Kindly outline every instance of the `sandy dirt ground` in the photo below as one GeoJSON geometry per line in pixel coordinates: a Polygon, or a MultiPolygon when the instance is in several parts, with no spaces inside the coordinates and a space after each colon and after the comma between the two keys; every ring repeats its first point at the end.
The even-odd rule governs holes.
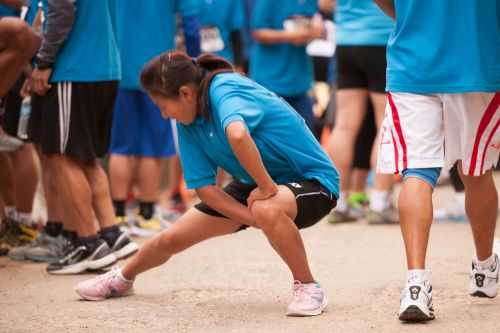
{"type": "MultiPolygon", "coordinates": [[[[262,234],[254,229],[203,243],[175,257],[168,263],[139,277],[135,285],[136,295],[125,298],[93,303],[80,301],[72,289],[77,282],[92,275],[66,276],[54,277],[45,273],[44,264],[16,263],[0,257],[0,332],[123,332],[213,332],[218,333],[241,332],[258,333],[357,332],[500,332],[500,298],[493,300],[476,300],[467,295],[468,275],[473,248],[469,225],[457,223],[440,223],[433,226],[428,261],[434,288],[434,302],[437,319],[430,323],[415,325],[401,324],[397,319],[400,292],[405,276],[405,261],[400,231],[397,226],[371,227],[362,221],[353,224],[332,226],[324,221],[303,233],[313,271],[327,293],[330,301],[328,311],[321,316],[310,318],[286,318],[284,312],[290,296],[291,277],[277,255],[271,250],[262,234]]],[[[437,207],[445,205],[450,192],[450,187],[440,187],[435,198],[437,207]]]]}

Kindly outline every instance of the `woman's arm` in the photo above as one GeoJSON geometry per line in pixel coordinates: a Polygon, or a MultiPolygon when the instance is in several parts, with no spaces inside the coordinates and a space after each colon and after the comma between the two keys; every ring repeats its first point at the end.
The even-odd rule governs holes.
{"type": "Polygon", "coordinates": [[[236,121],[229,124],[226,129],[226,135],[234,153],[243,167],[256,183],[260,191],[260,195],[259,199],[265,199],[274,196],[278,191],[278,187],[266,170],[262,161],[261,156],[245,125],[240,121],[236,121]]]}
{"type": "Polygon", "coordinates": [[[374,1],[386,14],[394,19],[395,19],[395,13],[394,4],[394,0],[374,0],[374,1]]]}
{"type": "Polygon", "coordinates": [[[248,208],[237,201],[226,193],[219,187],[214,185],[210,185],[197,189],[196,191],[200,199],[207,205],[213,209],[234,221],[251,226],[255,226],[254,220],[248,208]]]}

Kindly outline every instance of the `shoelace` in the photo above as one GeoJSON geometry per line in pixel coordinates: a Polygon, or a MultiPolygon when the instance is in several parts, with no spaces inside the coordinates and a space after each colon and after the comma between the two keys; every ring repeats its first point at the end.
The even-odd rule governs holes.
{"type": "Polygon", "coordinates": [[[301,300],[307,299],[311,297],[311,291],[303,284],[299,281],[294,281],[293,288],[293,294],[294,298],[301,300]]]}

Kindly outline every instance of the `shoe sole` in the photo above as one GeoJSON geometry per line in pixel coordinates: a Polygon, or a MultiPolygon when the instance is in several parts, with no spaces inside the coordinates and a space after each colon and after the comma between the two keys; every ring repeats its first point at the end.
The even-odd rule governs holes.
{"type": "Polygon", "coordinates": [[[470,294],[470,296],[480,298],[485,298],[492,299],[496,297],[496,295],[492,296],[488,295],[485,293],[481,291],[475,291],[475,292],[470,294]]]}
{"type": "Polygon", "coordinates": [[[131,242],[122,248],[112,253],[116,256],[117,260],[122,260],[127,258],[137,252],[139,248],[137,244],[133,242],[131,242]]]}
{"type": "Polygon", "coordinates": [[[134,295],[134,290],[132,286],[132,289],[130,289],[123,294],[121,295],[111,295],[107,297],[94,297],[83,294],[80,290],[76,288],[74,289],[77,294],[85,301],[95,301],[99,302],[100,301],[104,301],[109,298],[114,298],[131,296],[134,295]]]}
{"type": "Polygon", "coordinates": [[[118,260],[114,254],[110,254],[98,260],[90,261],[85,261],[72,265],[64,267],[59,270],[48,271],[49,274],[58,275],[63,275],[78,274],[83,272],[87,270],[98,270],[113,264],[118,260]]]}
{"type": "Polygon", "coordinates": [[[28,258],[24,255],[14,255],[10,253],[6,254],[8,255],[9,259],[16,261],[23,261],[27,259],[28,258]]]}
{"type": "Polygon", "coordinates": [[[36,262],[49,263],[54,263],[60,260],[61,258],[61,257],[43,256],[28,255],[27,257],[26,255],[26,259],[36,262]]]}
{"type": "Polygon", "coordinates": [[[403,321],[404,322],[423,322],[433,320],[435,319],[434,315],[432,314],[429,316],[424,313],[418,306],[412,305],[411,305],[402,312],[399,316],[399,320],[403,321]]]}
{"type": "Polygon", "coordinates": [[[305,317],[316,316],[320,315],[324,312],[328,305],[328,299],[325,295],[323,302],[319,308],[314,310],[304,311],[296,311],[292,312],[288,311],[285,316],[294,317],[305,317]]]}

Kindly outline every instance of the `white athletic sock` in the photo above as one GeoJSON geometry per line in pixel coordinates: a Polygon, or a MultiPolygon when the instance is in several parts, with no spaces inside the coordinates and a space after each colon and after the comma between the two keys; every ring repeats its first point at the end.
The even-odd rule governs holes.
{"type": "Polygon", "coordinates": [[[429,280],[429,273],[424,269],[415,269],[411,270],[407,270],[407,283],[410,284],[416,283],[419,284],[423,284],[424,282],[429,280]]]}
{"type": "Polygon", "coordinates": [[[124,282],[128,283],[132,283],[135,281],[133,280],[129,280],[124,277],[122,273],[122,269],[121,267],[118,271],[118,277],[124,282]]]}
{"type": "Polygon", "coordinates": [[[4,209],[5,216],[12,219],[17,219],[17,214],[18,216],[17,210],[15,206],[5,206],[4,209]]]}
{"type": "Polygon", "coordinates": [[[30,213],[24,213],[18,212],[17,215],[17,220],[22,224],[26,226],[33,227],[34,225],[32,218],[32,214],[30,213]]]}
{"type": "Polygon", "coordinates": [[[492,268],[495,263],[495,255],[494,252],[491,256],[483,261],[481,261],[477,260],[476,265],[480,270],[484,270],[492,268]]]}
{"type": "Polygon", "coordinates": [[[340,212],[346,212],[348,209],[349,208],[348,203],[348,198],[346,193],[345,192],[341,192],[339,198],[337,202],[336,210],[340,212]]]}
{"type": "Polygon", "coordinates": [[[373,211],[377,212],[381,212],[385,209],[389,207],[390,207],[391,202],[390,201],[390,192],[388,191],[383,191],[373,190],[370,194],[370,209],[373,211]]]}

